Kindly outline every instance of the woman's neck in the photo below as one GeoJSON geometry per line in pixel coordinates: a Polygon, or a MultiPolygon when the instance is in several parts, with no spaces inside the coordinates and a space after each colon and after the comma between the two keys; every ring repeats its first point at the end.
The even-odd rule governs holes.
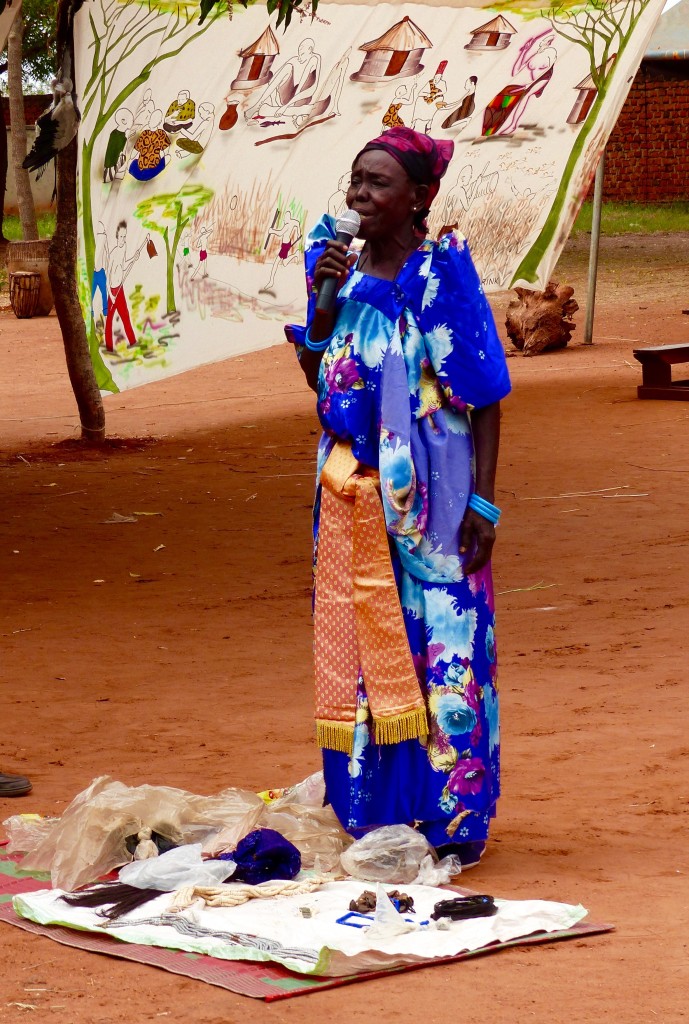
{"type": "Polygon", "coordinates": [[[422,239],[412,227],[408,229],[402,229],[397,233],[385,239],[378,239],[366,240],[360,259],[360,265],[369,275],[388,280],[394,280],[411,253],[417,249],[422,239]]]}

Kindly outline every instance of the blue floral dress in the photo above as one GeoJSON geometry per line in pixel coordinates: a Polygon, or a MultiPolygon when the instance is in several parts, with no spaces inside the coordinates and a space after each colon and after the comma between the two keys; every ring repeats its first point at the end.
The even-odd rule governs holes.
{"type": "MultiPolygon", "coordinates": [[[[418,677],[427,702],[430,733],[425,739],[380,746],[374,744],[364,678],[359,677],[353,755],[324,749],[323,758],[327,797],[344,827],[355,837],[384,824],[405,823],[417,826],[433,845],[486,840],[499,792],[499,734],[494,602],[490,565],[478,573],[465,576],[459,549],[459,530],[473,483],[473,445],[468,412],[505,398],[510,389],[504,354],[488,304],[464,240],[449,234],[438,243],[426,240],[411,254],[394,282],[371,277],[353,268],[339,292],[336,326],[320,365],[317,409],[324,431],[318,450],[318,476],[336,440],[348,441],[357,460],[380,471],[382,498],[405,626],[418,677]]],[[[327,240],[335,236],[333,218],[325,217],[310,234],[305,256],[309,305],[306,327],[291,325],[285,331],[300,355],[314,311],[313,273],[327,240]]],[[[317,492],[314,520],[317,552],[319,497],[317,492]]]]}

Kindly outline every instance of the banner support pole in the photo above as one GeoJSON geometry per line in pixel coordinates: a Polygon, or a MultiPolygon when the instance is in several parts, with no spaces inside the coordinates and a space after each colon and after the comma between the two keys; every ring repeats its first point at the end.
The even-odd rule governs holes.
{"type": "Polygon", "coordinates": [[[589,259],[586,311],[585,329],[583,345],[593,345],[593,327],[594,319],[601,221],[603,186],[605,167],[605,152],[604,148],[597,166],[595,176],[592,223],[589,259]]]}

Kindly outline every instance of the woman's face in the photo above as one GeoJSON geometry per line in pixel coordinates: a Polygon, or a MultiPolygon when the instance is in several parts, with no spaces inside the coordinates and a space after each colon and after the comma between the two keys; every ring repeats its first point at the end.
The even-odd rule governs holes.
{"type": "Polygon", "coordinates": [[[362,154],[353,165],[351,179],[346,198],[347,205],[361,215],[361,222],[358,237],[368,240],[382,239],[396,234],[405,227],[411,227],[416,207],[421,207],[428,187],[418,185],[411,180],[402,166],[389,154],[380,150],[372,150],[362,154]]]}

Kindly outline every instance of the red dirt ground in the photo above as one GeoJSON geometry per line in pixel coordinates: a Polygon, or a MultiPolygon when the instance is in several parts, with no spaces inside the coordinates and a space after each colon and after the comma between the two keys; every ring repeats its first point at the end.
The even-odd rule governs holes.
{"type": "MultiPolygon", "coordinates": [[[[417,1019],[425,1024],[459,1019],[490,1024],[596,1022],[673,1024],[688,1017],[689,738],[686,731],[689,534],[687,511],[689,404],[637,401],[634,390],[641,376],[631,348],[689,338],[689,236],[608,240],[602,254],[595,346],[510,362],[515,391],[504,406],[499,502],[505,510],[494,561],[499,602],[504,791],[488,854],[466,884],[505,897],[540,897],[585,904],[592,918],[616,924],[611,935],[521,950],[267,1005],[146,967],[78,952],[1,924],[0,1022],[61,1020],[73,1024],[191,1020],[200,1024],[417,1019]]],[[[30,774],[36,788],[29,798],[0,802],[0,819],[21,810],[57,813],[98,774],[213,793],[230,784],[258,789],[294,782],[319,767],[311,720],[310,505],[317,426],[312,399],[286,345],[106,399],[109,432],[122,440],[99,452],[81,450],[56,319],[20,321],[0,313],[0,502],[0,605],[1,767],[30,774]],[[150,512],[133,524],[105,525],[113,513],[150,512]]],[[[558,271],[584,302],[585,243],[570,246],[558,271]]]]}

